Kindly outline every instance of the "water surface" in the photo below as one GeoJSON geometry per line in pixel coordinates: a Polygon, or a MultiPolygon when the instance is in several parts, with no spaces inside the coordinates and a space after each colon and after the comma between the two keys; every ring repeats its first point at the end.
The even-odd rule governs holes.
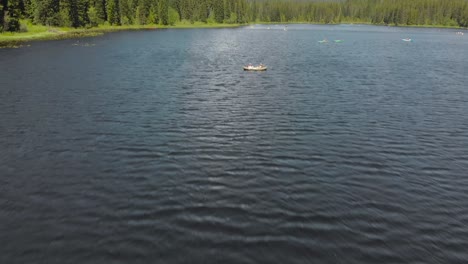
{"type": "Polygon", "coordinates": [[[468,259],[468,38],[454,34],[456,30],[424,29],[339,25],[335,26],[290,25],[270,25],[227,29],[163,30],[113,33],[97,38],[32,43],[31,48],[0,49],[0,263],[462,263],[468,259]],[[268,72],[243,72],[242,65],[264,63],[269,67],[268,72]],[[330,43],[317,43],[326,37],[330,43]],[[408,36],[413,42],[400,41],[408,36]]]}

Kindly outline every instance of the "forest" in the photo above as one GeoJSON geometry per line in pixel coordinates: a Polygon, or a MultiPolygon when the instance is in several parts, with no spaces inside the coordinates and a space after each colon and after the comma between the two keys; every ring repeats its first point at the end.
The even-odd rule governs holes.
{"type": "Polygon", "coordinates": [[[101,25],[145,25],[150,24],[173,25],[177,23],[192,23],[196,22],[228,24],[261,23],[322,23],[326,24],[341,23],[369,23],[383,25],[430,25],[460,27],[468,27],[468,0],[335,0],[323,1],[289,0],[0,0],[0,31],[27,31],[27,27],[21,21],[28,21],[40,25],[78,28],[83,27],[89,28],[101,25]]]}

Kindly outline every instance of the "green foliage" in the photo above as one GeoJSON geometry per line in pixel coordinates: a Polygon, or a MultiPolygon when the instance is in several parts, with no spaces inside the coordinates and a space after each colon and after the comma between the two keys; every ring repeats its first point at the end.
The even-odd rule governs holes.
{"type": "Polygon", "coordinates": [[[22,8],[23,18],[29,19],[33,19],[34,17],[34,13],[37,8],[34,0],[22,0],[22,4],[23,4],[22,8]]]}
{"type": "Polygon", "coordinates": [[[168,15],[169,9],[169,5],[168,0],[159,0],[158,5],[159,3],[159,20],[160,24],[164,25],[168,25],[169,21],[168,15]]]}
{"type": "Polygon", "coordinates": [[[96,13],[98,18],[98,21],[107,21],[107,13],[106,4],[106,0],[94,0],[92,6],[96,9],[96,13]]]}
{"type": "MultiPolygon", "coordinates": [[[[136,24],[140,24],[134,19],[138,19],[138,15],[137,15],[133,13],[132,4],[133,4],[132,1],[126,0],[120,0],[120,8],[121,24],[124,25],[129,25],[134,23],[136,24]]],[[[136,13],[139,13],[139,11],[137,8],[136,13]]]]}
{"type": "Polygon", "coordinates": [[[32,5],[36,7],[35,11],[34,12],[34,22],[38,24],[46,25],[51,26],[57,26],[59,25],[60,17],[59,10],[60,12],[59,4],[59,0],[32,0],[32,5]]]}
{"type": "Polygon", "coordinates": [[[178,12],[173,8],[171,6],[168,11],[168,24],[171,25],[175,25],[180,19],[178,12]]]}
{"type": "Polygon", "coordinates": [[[135,18],[137,21],[136,25],[144,25],[149,24],[149,16],[152,5],[150,0],[139,0],[138,5],[136,8],[136,11],[135,18]]]}
{"type": "Polygon", "coordinates": [[[19,32],[24,33],[28,32],[28,27],[26,23],[21,23],[20,21],[20,27],[19,32]]]}
{"type": "Polygon", "coordinates": [[[2,4],[7,6],[4,6],[3,13],[3,19],[2,17],[3,23],[3,30],[12,32],[21,30],[20,29],[20,22],[19,20],[21,15],[20,4],[19,0],[9,0],[2,4]]]}
{"type": "Polygon", "coordinates": [[[4,1],[7,1],[5,0],[0,0],[0,32],[2,32],[4,27],[4,1]]]}
{"type": "Polygon", "coordinates": [[[237,19],[237,14],[234,12],[233,11],[230,15],[229,20],[228,18],[227,23],[237,23],[238,17],[237,19]]]}
{"type": "Polygon", "coordinates": [[[217,1],[215,0],[214,7],[214,17],[216,22],[218,23],[222,23],[224,19],[224,2],[222,1],[217,1]]]}
{"type": "Polygon", "coordinates": [[[120,15],[119,4],[119,0],[107,0],[107,6],[106,6],[108,21],[111,25],[120,25],[120,15]]]}
{"type": "Polygon", "coordinates": [[[155,8],[151,7],[149,12],[148,19],[148,24],[156,24],[157,22],[157,14],[154,9],[155,8]]]}
{"type": "Polygon", "coordinates": [[[7,12],[4,18],[4,25],[3,27],[4,31],[11,31],[9,32],[19,31],[20,27],[20,24],[18,19],[14,17],[9,16],[9,15],[7,12]]]}
{"type": "Polygon", "coordinates": [[[211,12],[206,21],[206,23],[211,24],[212,24],[216,23],[215,16],[214,17],[214,12],[211,12]]]}
{"type": "Polygon", "coordinates": [[[96,8],[93,6],[92,6],[88,9],[87,13],[89,20],[89,25],[92,27],[97,27],[98,25],[103,23],[103,22],[98,15],[96,8]]]}
{"type": "Polygon", "coordinates": [[[70,9],[67,5],[67,7],[61,7],[59,14],[59,20],[58,22],[60,26],[65,27],[70,27],[72,26],[72,22],[70,18],[70,9]]]}
{"type": "Polygon", "coordinates": [[[0,30],[19,31],[20,27],[19,18],[31,19],[35,24],[54,26],[76,27],[95,26],[104,24],[115,25],[142,25],[158,23],[162,25],[172,25],[181,21],[187,21],[191,24],[199,22],[212,24],[217,23],[231,24],[255,22],[270,22],[285,23],[296,22],[319,23],[334,23],[349,22],[398,25],[428,25],[468,27],[468,0],[462,0],[318,0],[147,0],[0,0],[0,30]]]}
{"type": "Polygon", "coordinates": [[[143,24],[142,21],[141,17],[142,19],[141,9],[139,5],[136,9],[135,18],[135,23],[136,25],[140,25],[144,24],[144,20],[145,20],[143,17],[143,24]]]}

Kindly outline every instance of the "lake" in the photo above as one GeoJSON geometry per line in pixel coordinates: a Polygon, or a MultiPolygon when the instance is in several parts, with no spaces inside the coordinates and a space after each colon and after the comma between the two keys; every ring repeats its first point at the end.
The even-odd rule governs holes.
{"type": "Polygon", "coordinates": [[[426,29],[347,25],[256,25],[251,27],[220,29],[159,30],[112,33],[101,37],[32,43],[28,48],[0,49],[0,263],[388,263],[463,263],[468,256],[468,37],[455,34],[456,29],[426,29]],[[242,66],[250,63],[268,65],[267,72],[244,72],[242,66]]]}

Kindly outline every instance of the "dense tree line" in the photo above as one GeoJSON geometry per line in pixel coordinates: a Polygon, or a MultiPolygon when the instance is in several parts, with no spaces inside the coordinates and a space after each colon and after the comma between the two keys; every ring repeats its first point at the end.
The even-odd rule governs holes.
{"type": "Polygon", "coordinates": [[[278,22],[299,22],[322,23],[359,22],[378,24],[411,25],[436,25],[468,27],[468,0],[355,0],[333,1],[321,1],[313,2],[309,1],[281,0],[265,0],[263,1],[250,1],[248,12],[248,21],[278,22]]]}
{"type": "Polygon", "coordinates": [[[0,31],[17,31],[21,29],[20,19],[28,19],[37,24],[56,26],[79,27],[90,27],[107,23],[111,25],[148,24],[173,24],[179,21],[192,22],[199,21],[209,23],[289,22],[329,23],[352,22],[361,22],[379,24],[410,25],[440,25],[468,27],[468,0],[342,0],[330,1],[320,0],[315,1],[297,0],[0,0],[0,31]]]}

